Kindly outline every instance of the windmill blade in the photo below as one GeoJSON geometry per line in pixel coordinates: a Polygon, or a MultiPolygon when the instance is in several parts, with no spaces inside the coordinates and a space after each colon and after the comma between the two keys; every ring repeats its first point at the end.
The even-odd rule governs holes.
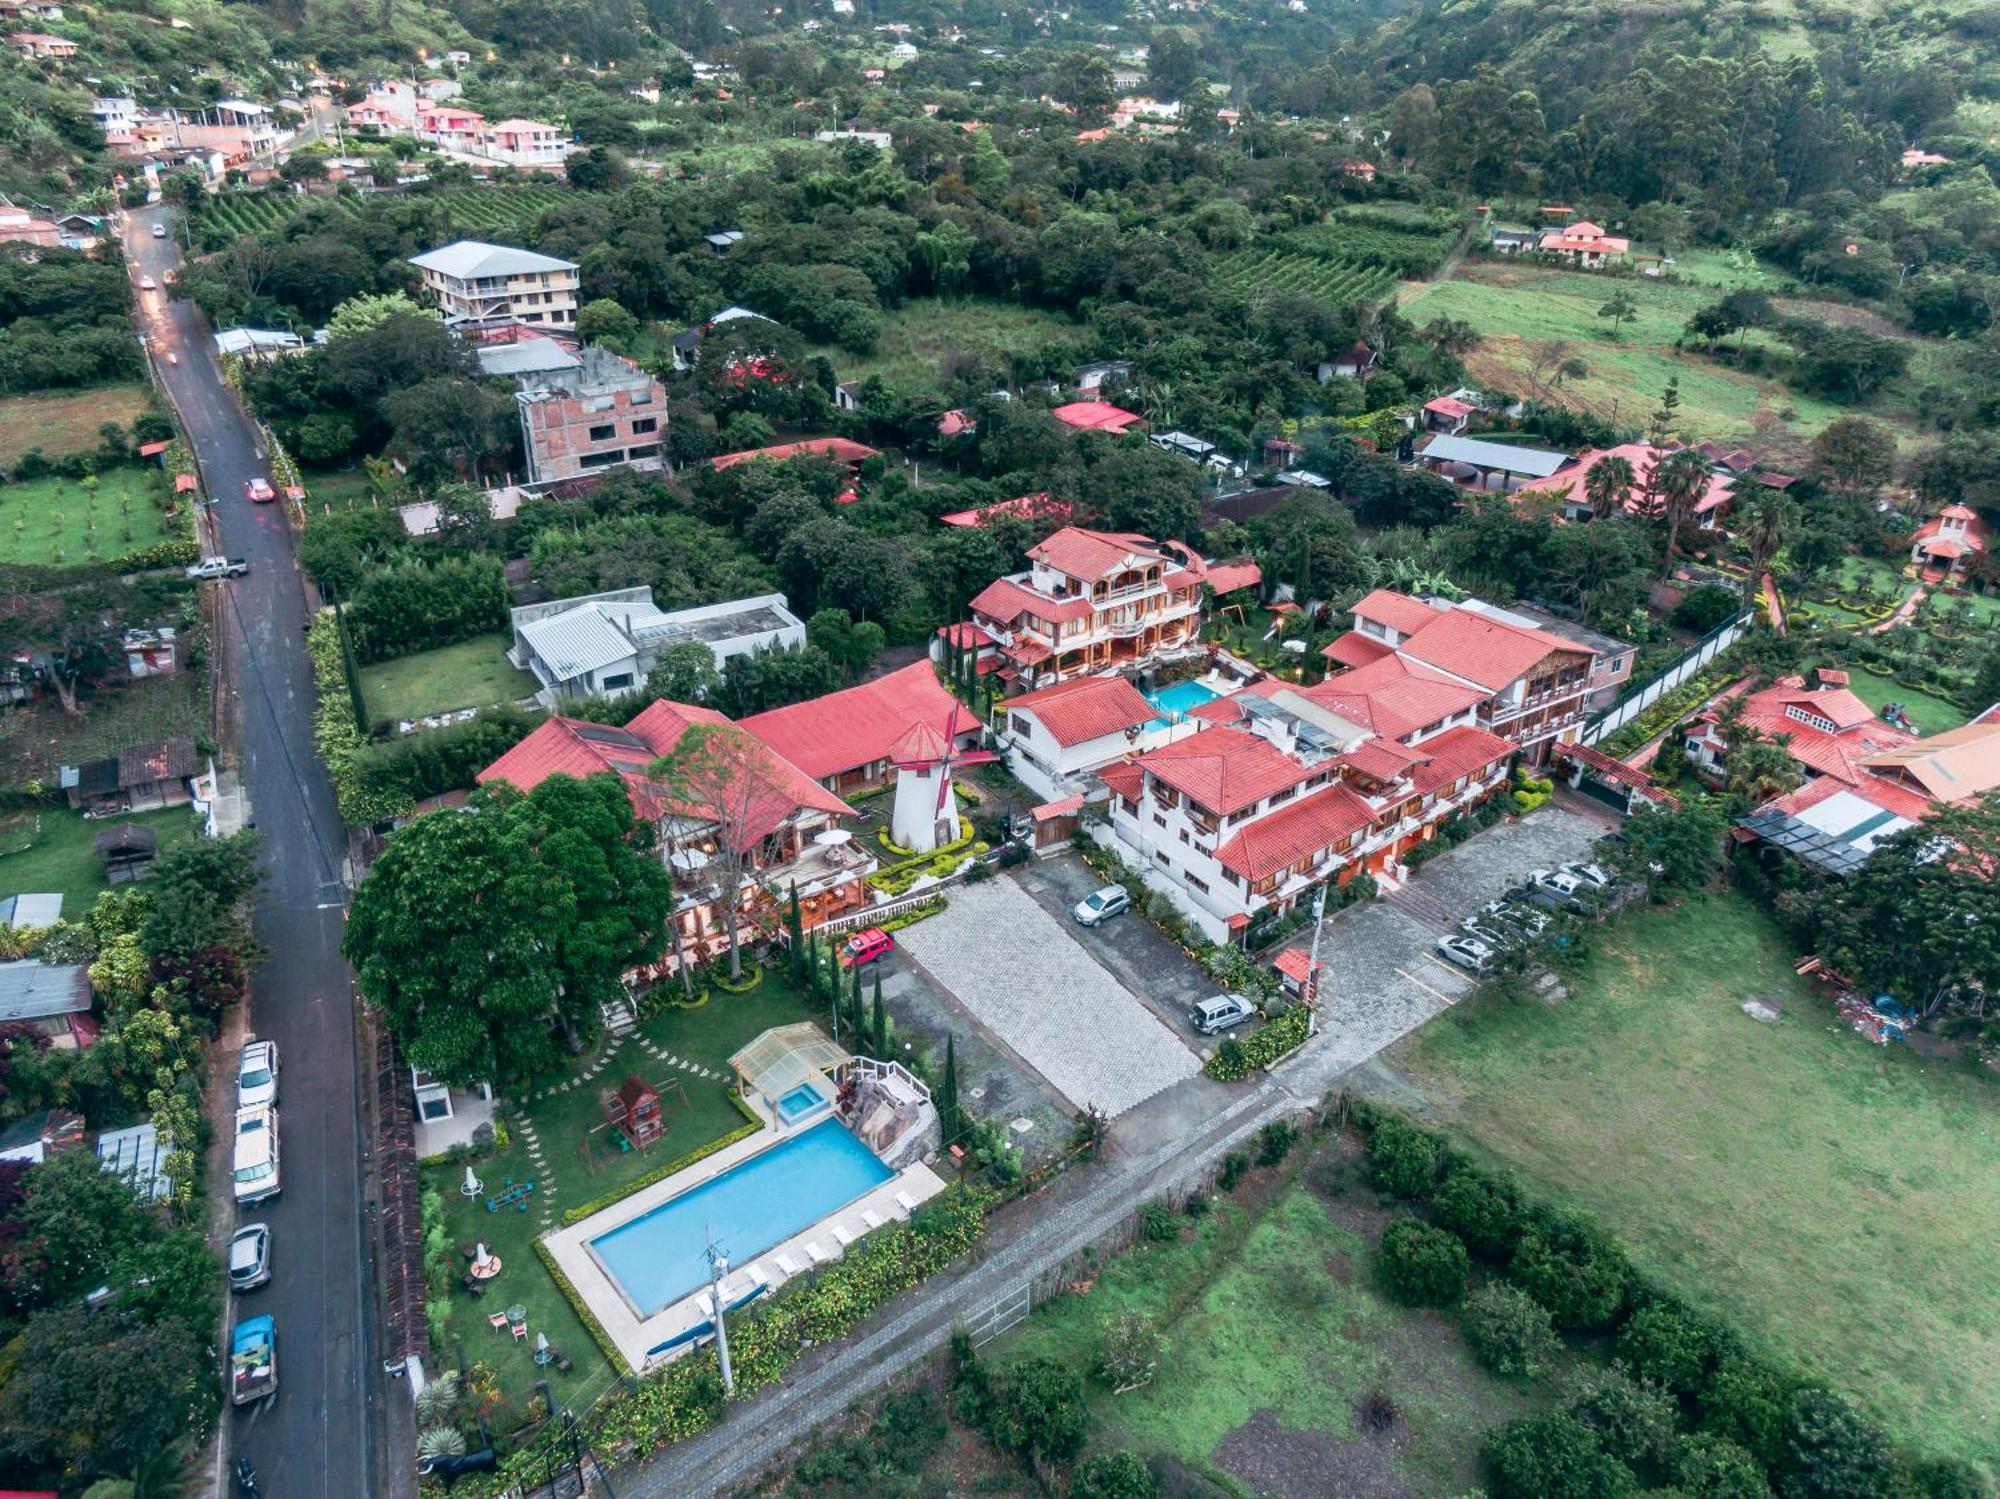
{"type": "Polygon", "coordinates": [[[939,780],[939,793],[933,817],[942,816],[948,799],[951,793],[951,782],[950,777],[951,761],[948,755],[939,764],[940,775],[939,780]]]}

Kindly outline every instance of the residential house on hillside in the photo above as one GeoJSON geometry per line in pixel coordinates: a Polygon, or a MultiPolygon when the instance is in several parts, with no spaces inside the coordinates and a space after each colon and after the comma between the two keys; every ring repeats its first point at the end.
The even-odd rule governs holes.
{"type": "Polygon", "coordinates": [[[1536,246],[1540,252],[1566,259],[1583,268],[1596,269],[1624,258],[1630,250],[1629,239],[1609,235],[1599,226],[1588,221],[1578,221],[1564,226],[1543,231],[1536,246]]]}
{"type": "Polygon", "coordinates": [[[1076,430],[1106,432],[1119,436],[1144,421],[1139,415],[1112,404],[1096,400],[1083,400],[1054,407],[1050,413],[1056,420],[1076,430]]]}
{"type": "Polygon", "coordinates": [[[1073,510],[1068,502],[1057,499],[1050,491],[1040,491],[978,508],[947,513],[938,517],[941,524],[962,528],[983,528],[997,520],[1011,518],[1047,523],[1052,527],[1069,523],[1073,510]]]}
{"type": "Polygon", "coordinates": [[[75,41],[45,33],[17,32],[8,35],[9,44],[24,56],[33,60],[53,60],[74,58],[80,49],[75,41]]]}
{"type": "Polygon", "coordinates": [[[1364,871],[1391,886],[1401,878],[1403,857],[1444,820],[1481,801],[1503,783],[1513,744],[1470,721],[1478,698],[1459,689],[1436,694],[1433,679],[1411,672],[1403,689],[1381,691],[1371,700],[1334,690],[1337,678],[1303,690],[1269,679],[1194,711],[1213,726],[1103,770],[1099,777],[1111,793],[1107,830],[1115,848],[1212,940],[1241,942],[1259,916],[1284,914],[1311,900],[1314,889],[1364,871]]]}
{"type": "Polygon", "coordinates": [[[160,741],[150,741],[128,746],[114,756],[59,768],[58,783],[72,806],[93,815],[137,812],[189,804],[193,799],[191,780],[202,772],[202,761],[192,737],[179,736],[160,741]]]}
{"type": "Polygon", "coordinates": [[[1141,732],[1159,716],[1159,711],[1124,677],[1081,676],[1005,700],[999,742],[1010,753],[1009,766],[1016,778],[1047,799],[1054,800],[1086,790],[1093,773],[1128,756],[1141,732]]]}
{"type": "Polygon", "coordinates": [[[1526,227],[1495,225],[1489,232],[1489,244],[1494,253],[1511,254],[1533,250],[1537,247],[1540,236],[1536,230],[1526,227]]]}
{"type": "Polygon", "coordinates": [[[570,367],[520,374],[516,395],[530,484],[546,484],[618,466],[659,468],[667,426],[667,394],[664,385],[636,363],[594,345],[577,351],[570,367]]]}
{"type": "Polygon", "coordinates": [[[1072,387],[1084,395],[1094,394],[1107,384],[1128,381],[1132,375],[1133,363],[1127,359],[1114,359],[1093,362],[1078,366],[1072,374],[1072,387]]]}
{"type": "MultiPolygon", "coordinates": [[[[1809,682],[1800,676],[1789,676],[1741,698],[1740,724],[1766,738],[1783,741],[1792,758],[1808,776],[1829,776],[1855,787],[1872,775],[1864,763],[1872,757],[1898,751],[1918,741],[1916,736],[1881,719],[1849,686],[1846,673],[1822,667],[1809,682]]],[[[1712,708],[1690,720],[1684,740],[1686,751],[1699,771],[1718,779],[1727,774],[1727,752],[1721,709],[1712,708]]]]}
{"type": "MultiPolygon", "coordinates": [[[[1627,514],[1657,518],[1662,508],[1657,498],[1648,498],[1647,485],[1656,466],[1679,449],[1673,445],[1657,448],[1645,442],[1629,442],[1607,449],[1589,448],[1553,474],[1529,479],[1517,491],[1521,496],[1552,495],[1558,500],[1565,520],[1589,520],[1596,513],[1588,492],[1588,474],[1599,461],[1609,458],[1621,458],[1631,467],[1635,482],[1623,505],[1627,514]]],[[[1713,526],[1721,520],[1734,493],[1735,474],[1727,467],[1711,461],[1708,481],[1693,510],[1698,524],[1713,526]]]]}
{"type": "Polygon", "coordinates": [[[421,274],[424,289],[449,325],[515,322],[568,331],[575,326],[580,282],[578,264],[522,249],[476,241],[462,241],[410,258],[421,274]]]}
{"type": "Polygon", "coordinates": [[[1390,716],[1377,732],[1392,733],[1412,711],[1434,716],[1406,726],[1425,731],[1435,722],[1467,722],[1514,742],[1530,765],[1544,763],[1555,743],[1578,737],[1591,689],[1594,649],[1515,619],[1481,601],[1422,600],[1379,588],[1352,606],[1353,629],[1324,648],[1323,655],[1346,668],[1314,689],[1345,701],[1355,723],[1373,724],[1379,712],[1390,716]]]}
{"type": "Polygon", "coordinates": [[[1319,362],[1316,369],[1317,378],[1322,383],[1336,377],[1352,378],[1366,380],[1373,372],[1379,360],[1377,352],[1364,342],[1357,340],[1341,354],[1319,362]]]}
{"type": "Polygon", "coordinates": [[[60,1050],[81,1050],[94,1043],[100,1027],[91,1015],[92,993],[86,968],[79,964],[53,964],[33,958],[0,963],[0,1027],[18,1027],[45,1040],[50,1047],[60,1050]]]}
{"type": "Polygon", "coordinates": [[[570,151],[569,140],[558,126],[540,121],[512,118],[490,126],[484,133],[478,152],[498,163],[520,170],[543,171],[561,171],[570,151]]]}
{"type": "Polygon", "coordinates": [[[1065,526],[1028,551],[1029,570],[994,581],[970,602],[971,621],[990,642],[1003,680],[1027,690],[1076,676],[1144,669],[1197,650],[1203,586],[1220,595],[1259,585],[1262,576],[1255,563],[1212,564],[1179,543],[1159,544],[1144,536],[1065,526]]]}
{"type": "Polygon", "coordinates": [[[1475,599],[1462,600],[1463,607],[1476,609],[1507,622],[1554,635],[1591,651],[1591,664],[1584,707],[1593,713],[1611,705],[1631,684],[1631,674],[1636,658],[1635,645],[1534,606],[1517,602],[1501,607],[1475,599]]]}
{"type": "MultiPolygon", "coordinates": [[[[942,734],[952,727],[956,702],[944,689],[929,661],[919,661],[860,685],[744,718],[740,726],[827,789],[846,796],[888,785],[895,758],[891,749],[916,724],[928,725],[942,734]]],[[[976,748],[982,736],[981,726],[971,715],[959,713],[955,743],[958,748],[976,748]]]]}
{"type": "Polygon", "coordinates": [[[671,612],[658,609],[647,586],[516,607],[510,611],[513,642],[507,655],[516,667],[531,672],[541,685],[540,699],[552,707],[561,700],[632,691],[643,685],[661,653],[676,644],[694,639],[710,647],[718,666],[730,656],[804,645],[805,626],[789,612],[785,596],[777,593],[671,612]]]}
{"type": "MultiPolygon", "coordinates": [[[[657,829],[660,855],[675,873],[677,948],[697,964],[726,950],[732,913],[718,909],[721,891],[709,870],[729,823],[751,866],[733,916],[741,941],[776,919],[780,903],[796,889],[807,926],[868,902],[866,878],[878,865],[865,848],[851,841],[818,841],[852,810],[794,765],[769,749],[746,756],[740,768],[745,779],[725,788],[727,807],[699,806],[679,800],[650,771],[654,762],[670,754],[692,726],[725,727],[729,720],[709,708],[661,700],[650,704],[622,728],[552,716],[477,776],[482,786],[504,782],[526,792],[553,775],[616,774],[629,795],[636,817],[657,829]]],[[[662,968],[675,972],[676,959],[670,956],[662,968]]]]}
{"type": "Polygon", "coordinates": [[[57,248],[61,246],[62,234],[58,224],[0,199],[0,243],[21,244],[44,248],[57,248]]]}
{"type": "Polygon", "coordinates": [[[1425,430],[1450,435],[1461,435],[1478,409],[1463,401],[1450,396],[1441,396],[1426,402],[1421,411],[1421,425],[1425,430]]]}

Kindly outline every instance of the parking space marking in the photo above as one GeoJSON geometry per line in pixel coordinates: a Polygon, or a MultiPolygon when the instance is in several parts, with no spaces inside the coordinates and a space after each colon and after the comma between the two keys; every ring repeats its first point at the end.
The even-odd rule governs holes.
{"type": "Polygon", "coordinates": [[[1463,979],[1467,976],[1463,970],[1438,957],[1434,952],[1426,950],[1420,953],[1422,957],[1448,974],[1455,978],[1463,979]]]}
{"type": "Polygon", "coordinates": [[[1393,969],[1401,977],[1412,983],[1447,1006],[1454,1005],[1457,1001],[1456,997],[1449,996],[1432,987],[1400,967],[1393,969]]]}

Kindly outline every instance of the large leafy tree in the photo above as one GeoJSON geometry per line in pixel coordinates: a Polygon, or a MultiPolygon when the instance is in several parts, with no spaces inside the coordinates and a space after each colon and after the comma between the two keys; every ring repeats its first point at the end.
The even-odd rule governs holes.
{"type": "Polygon", "coordinates": [[[616,778],[555,776],[524,797],[507,789],[479,793],[465,813],[438,813],[420,818],[390,840],[355,899],[343,946],[369,1002],[379,1007],[412,1062],[448,1082],[516,1081],[555,1064],[557,1027],[574,1036],[593,1027],[599,1001],[616,995],[621,972],[660,953],[672,897],[667,871],[652,851],[652,830],[634,819],[625,789],[616,778]]]}
{"type": "Polygon", "coordinates": [[[1992,876],[2000,861],[2000,798],[1988,795],[1972,806],[1943,806],[1920,825],[1898,833],[1878,845],[1862,868],[1835,888],[1823,909],[1822,950],[1833,964],[1871,988],[1884,990],[1921,1009],[1944,1004],[1983,1014],[1992,995],[2000,994],[2000,884],[1992,876]]]}

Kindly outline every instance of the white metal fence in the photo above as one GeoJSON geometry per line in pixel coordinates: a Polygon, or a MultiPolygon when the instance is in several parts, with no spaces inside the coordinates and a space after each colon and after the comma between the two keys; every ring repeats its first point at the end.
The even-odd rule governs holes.
{"type": "Polygon", "coordinates": [[[1752,617],[1751,611],[1745,609],[1719,626],[1655,678],[1632,691],[1586,725],[1580,737],[1582,743],[1593,746],[1631,721],[1669,692],[1685,683],[1746,633],[1752,617]]]}

